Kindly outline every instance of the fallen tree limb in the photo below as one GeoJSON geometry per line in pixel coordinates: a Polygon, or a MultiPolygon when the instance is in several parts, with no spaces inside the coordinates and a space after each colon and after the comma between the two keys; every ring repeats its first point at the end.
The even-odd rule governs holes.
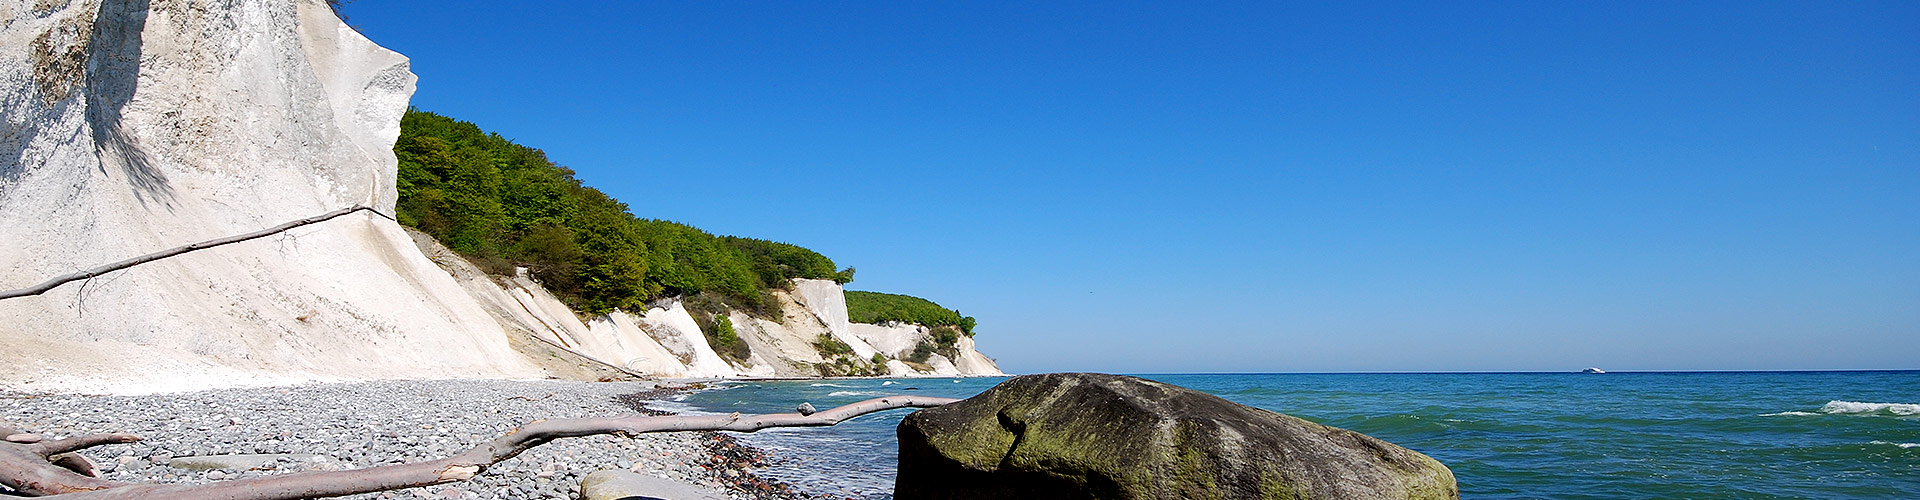
{"type": "Polygon", "coordinates": [[[111,272],[186,253],[269,236],[294,228],[325,221],[359,211],[369,211],[389,219],[393,218],[368,206],[354,206],[316,216],[289,222],[255,232],[204,241],[160,251],[81,271],[55,277],[32,287],[12,290],[0,291],[0,300],[21,297],[39,295],[63,284],[95,277],[111,272]]]}
{"type": "Polygon", "coordinates": [[[0,427],[0,433],[7,441],[0,441],[0,484],[17,492],[42,495],[53,495],[94,490],[110,487],[111,483],[94,477],[92,464],[70,452],[99,445],[139,441],[140,437],[123,434],[102,434],[47,441],[37,435],[20,433],[10,428],[0,427]]]}
{"type": "MultiPolygon", "coordinates": [[[[199,484],[110,483],[51,463],[52,450],[74,450],[102,444],[130,442],[141,438],[122,434],[88,436],[32,443],[0,442],[0,483],[20,494],[32,496],[57,496],[63,500],[139,499],[172,500],[289,500],[340,496],[450,483],[469,480],[493,465],[556,439],[607,434],[627,436],[658,432],[697,431],[726,431],[749,432],[775,427],[830,426],[860,415],[893,409],[934,407],[957,401],[950,398],[911,396],[889,396],[858,402],[807,415],[795,413],[752,415],[686,415],[542,420],[531,422],[492,440],[446,459],[345,471],[309,472],[199,484]]],[[[10,429],[0,428],[0,436],[19,434],[10,429]]]]}

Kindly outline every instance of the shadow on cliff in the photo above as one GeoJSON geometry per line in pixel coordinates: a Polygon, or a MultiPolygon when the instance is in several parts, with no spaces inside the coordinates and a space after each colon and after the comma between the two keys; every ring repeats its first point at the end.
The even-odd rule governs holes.
{"type": "Polygon", "coordinates": [[[175,196],[173,188],[163,172],[154,166],[148,154],[124,128],[122,111],[137,91],[142,39],[150,4],[149,0],[110,0],[102,3],[94,25],[86,81],[87,110],[86,119],[91,129],[96,152],[103,172],[111,164],[119,166],[141,201],[170,205],[175,196]]]}

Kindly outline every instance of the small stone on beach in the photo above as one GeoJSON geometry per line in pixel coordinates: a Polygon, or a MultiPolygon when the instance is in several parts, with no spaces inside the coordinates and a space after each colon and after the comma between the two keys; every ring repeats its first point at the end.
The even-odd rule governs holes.
{"type": "Polygon", "coordinates": [[[16,443],[29,444],[37,443],[43,440],[43,436],[36,434],[21,433],[8,435],[3,440],[16,443]]]}

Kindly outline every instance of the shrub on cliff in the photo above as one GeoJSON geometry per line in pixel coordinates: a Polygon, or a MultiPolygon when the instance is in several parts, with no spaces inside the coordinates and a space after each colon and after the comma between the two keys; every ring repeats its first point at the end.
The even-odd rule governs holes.
{"type": "Polygon", "coordinates": [[[958,360],[959,352],[957,345],[960,333],[957,326],[949,325],[942,325],[931,329],[929,333],[937,352],[951,360],[958,360]]]}
{"type": "Polygon", "coordinates": [[[937,351],[937,346],[927,340],[922,340],[917,343],[915,348],[905,360],[914,363],[924,363],[937,351]]]}
{"type": "Polygon", "coordinates": [[[731,361],[744,364],[751,354],[750,346],[739,336],[729,316],[722,314],[709,317],[704,321],[700,321],[696,316],[696,321],[703,331],[710,347],[718,354],[731,361]]]}
{"type": "Polygon", "coordinates": [[[827,333],[822,333],[817,336],[813,343],[816,350],[824,357],[829,358],[843,356],[853,354],[854,351],[851,346],[827,333]]]}

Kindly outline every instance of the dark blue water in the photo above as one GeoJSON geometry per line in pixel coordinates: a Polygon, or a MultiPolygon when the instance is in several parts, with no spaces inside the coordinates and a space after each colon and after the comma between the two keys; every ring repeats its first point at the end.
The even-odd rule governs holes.
{"type": "MultiPolygon", "coordinates": [[[[1920,372],[1614,373],[1602,375],[1560,374],[1170,374],[1145,377],[1213,393],[1227,399],[1373,435],[1433,456],[1454,470],[1465,498],[1508,499],[1735,498],[1810,498],[1865,499],[1920,498],[1920,372]]],[[[908,410],[864,417],[829,428],[775,430],[742,436],[784,460],[766,472],[810,491],[864,498],[885,498],[891,486],[895,448],[894,427],[908,410]]],[[[803,399],[823,408],[892,393],[968,397],[1004,379],[848,380],[731,384],[689,395],[681,402],[699,411],[786,412],[803,399]]]]}

